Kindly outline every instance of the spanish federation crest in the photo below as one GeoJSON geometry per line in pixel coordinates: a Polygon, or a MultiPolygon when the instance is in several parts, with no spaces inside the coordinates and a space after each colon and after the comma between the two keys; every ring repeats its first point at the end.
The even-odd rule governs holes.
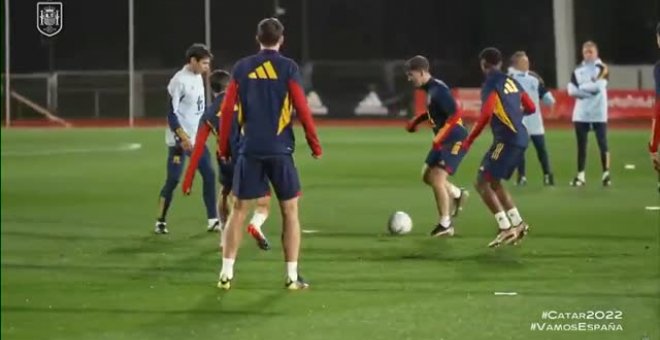
{"type": "Polygon", "coordinates": [[[40,33],[48,37],[51,37],[59,33],[63,27],[63,6],[62,2],[37,2],[37,28],[40,33]]]}

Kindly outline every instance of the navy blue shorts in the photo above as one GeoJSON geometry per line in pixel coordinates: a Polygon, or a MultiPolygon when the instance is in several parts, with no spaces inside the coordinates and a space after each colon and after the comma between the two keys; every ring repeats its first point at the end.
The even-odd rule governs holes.
{"type": "Polygon", "coordinates": [[[439,150],[431,149],[426,158],[425,163],[430,167],[439,167],[445,170],[448,174],[452,175],[455,173],[466,153],[461,147],[462,145],[462,141],[453,141],[444,143],[439,150]]]}
{"type": "Polygon", "coordinates": [[[479,170],[479,177],[487,181],[504,179],[509,180],[524,154],[525,148],[519,146],[497,142],[493,144],[485,155],[481,163],[479,170]]]}
{"type": "Polygon", "coordinates": [[[238,198],[243,200],[260,198],[269,194],[269,183],[272,185],[276,195],[280,201],[285,201],[299,196],[300,192],[300,183],[298,174],[293,159],[292,155],[257,156],[239,155],[235,162],[233,182],[233,192],[238,198]]]}
{"type": "Polygon", "coordinates": [[[233,159],[232,161],[225,163],[218,161],[219,177],[219,181],[222,187],[222,195],[228,195],[232,190],[233,179],[234,171],[234,164],[233,159]]]}

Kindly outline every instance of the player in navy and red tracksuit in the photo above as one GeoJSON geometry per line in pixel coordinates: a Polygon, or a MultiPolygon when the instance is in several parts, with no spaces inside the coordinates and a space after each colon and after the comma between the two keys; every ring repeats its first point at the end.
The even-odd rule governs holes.
{"type": "Polygon", "coordinates": [[[322,151],[313,121],[301,84],[301,77],[298,65],[278,52],[283,40],[284,26],[276,18],[267,18],[258,23],[257,38],[261,46],[261,52],[237,61],[221,109],[222,123],[218,141],[222,158],[229,159],[228,137],[235,104],[238,105],[238,121],[241,128],[241,141],[235,161],[233,192],[237,199],[227,224],[222,266],[218,286],[223,289],[230,289],[233,272],[233,267],[242,235],[240,228],[243,224],[251,201],[268,193],[270,182],[280,203],[283,223],[282,236],[287,275],[285,287],[289,289],[301,289],[309,286],[298,274],[297,266],[300,243],[300,226],[298,216],[298,197],[300,193],[299,177],[292,156],[295,146],[292,117],[294,107],[304,128],[306,137],[314,158],[320,158],[322,151]]]}
{"type": "Polygon", "coordinates": [[[482,101],[481,116],[463,145],[467,151],[489,121],[494,138],[493,144],[483,158],[479,171],[476,187],[484,202],[495,216],[499,227],[499,232],[497,236],[489,245],[490,247],[517,242],[526,234],[529,227],[522,219],[510,195],[501,183],[502,179],[508,180],[522,157],[530,139],[522,120],[524,115],[534,113],[536,109],[532,100],[519,83],[501,71],[502,56],[499,50],[491,47],[483,50],[480,54],[481,67],[486,77],[481,93],[482,101]]]}
{"type": "Polygon", "coordinates": [[[454,235],[454,228],[450,216],[455,216],[458,212],[467,195],[467,191],[459,189],[448,180],[448,176],[455,173],[465,153],[461,148],[462,142],[467,136],[467,131],[462,123],[460,112],[448,86],[443,82],[432,77],[428,60],[420,54],[407,61],[405,65],[408,80],[412,82],[414,86],[425,91],[427,95],[427,110],[413,117],[406,126],[407,131],[415,132],[419,123],[429,120],[434,133],[433,145],[427,156],[423,172],[423,181],[433,189],[439,218],[439,222],[431,232],[431,236],[454,235]],[[455,206],[453,212],[449,211],[452,198],[455,206]]]}
{"type": "MultiPolygon", "coordinates": [[[[209,77],[209,82],[214,97],[211,105],[207,107],[200,120],[194,149],[186,171],[182,187],[185,195],[190,193],[195,172],[198,163],[202,158],[208,137],[211,133],[216,134],[220,129],[221,116],[219,116],[220,106],[224,98],[226,88],[231,78],[230,74],[223,70],[214,70],[209,77]]],[[[221,162],[218,157],[221,189],[219,194],[221,198],[218,202],[218,207],[220,222],[220,232],[223,231],[229,212],[229,203],[234,171],[234,162],[221,162]]],[[[268,194],[257,200],[253,216],[248,226],[248,233],[253,236],[262,250],[270,250],[270,244],[260,228],[268,217],[270,201],[270,195],[268,194]]],[[[239,126],[236,118],[233,119],[229,142],[230,154],[236,154],[240,140],[239,126]]],[[[223,238],[221,233],[220,247],[223,246],[223,238]]]]}
{"type": "MultiPolygon", "coordinates": [[[[656,92],[655,105],[655,111],[652,126],[652,130],[651,139],[649,143],[649,149],[654,169],[658,172],[659,178],[658,185],[658,189],[660,192],[660,156],[658,153],[658,148],[660,144],[660,60],[654,65],[655,94],[656,92]]],[[[660,23],[657,24],[656,31],[656,37],[658,46],[660,49],[660,23]]]]}

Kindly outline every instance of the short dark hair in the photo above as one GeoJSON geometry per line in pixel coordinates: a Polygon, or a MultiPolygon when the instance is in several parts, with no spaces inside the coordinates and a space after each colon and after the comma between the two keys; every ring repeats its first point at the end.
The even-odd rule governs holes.
{"type": "Polygon", "coordinates": [[[491,66],[495,66],[499,65],[502,61],[502,54],[497,48],[493,47],[487,47],[481,51],[479,55],[479,59],[485,61],[487,65],[491,66]]]}
{"type": "Polygon", "coordinates": [[[405,66],[406,71],[424,71],[428,72],[430,69],[430,64],[428,60],[428,59],[421,55],[417,55],[413,57],[406,61],[405,66]]]}
{"type": "Polygon", "coordinates": [[[284,27],[282,23],[276,18],[265,18],[258,23],[257,30],[257,38],[258,42],[267,47],[273,46],[277,44],[280,40],[283,35],[284,31],[284,27]]]}
{"type": "Polygon", "coordinates": [[[660,23],[659,21],[656,27],[656,34],[660,35],[660,23]]]}
{"type": "Polygon", "coordinates": [[[195,58],[198,61],[202,59],[207,58],[211,59],[214,57],[213,56],[209,49],[203,44],[199,43],[195,43],[188,48],[185,55],[186,59],[186,62],[189,62],[191,58],[195,58]]]}
{"type": "Polygon", "coordinates": [[[214,93],[219,93],[225,90],[228,85],[231,75],[226,71],[221,69],[217,69],[212,71],[209,77],[209,83],[211,88],[214,93]]]}

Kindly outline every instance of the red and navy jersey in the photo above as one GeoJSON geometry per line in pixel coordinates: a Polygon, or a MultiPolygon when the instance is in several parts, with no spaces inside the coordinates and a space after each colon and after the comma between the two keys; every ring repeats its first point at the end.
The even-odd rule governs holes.
{"type": "Polygon", "coordinates": [[[481,115],[479,119],[468,138],[468,145],[474,141],[489,120],[495,142],[518,146],[523,148],[527,147],[529,139],[528,133],[522,121],[523,116],[536,112],[536,108],[532,100],[517,81],[500,71],[496,70],[489,73],[487,76],[481,92],[482,106],[481,115]]]}
{"type": "Polygon", "coordinates": [[[449,87],[443,82],[435,78],[431,78],[422,88],[427,94],[427,100],[428,106],[427,111],[428,117],[433,129],[434,133],[438,133],[452,115],[456,114],[457,108],[455,100],[451,94],[449,87]]]}
{"type": "Polygon", "coordinates": [[[444,142],[449,142],[454,143],[462,140],[467,136],[467,132],[462,123],[461,114],[456,101],[452,95],[448,86],[442,81],[436,78],[432,78],[420,88],[427,93],[427,107],[425,112],[422,112],[409,121],[407,125],[407,130],[412,131],[416,130],[416,126],[425,120],[429,121],[434,132],[433,147],[437,149],[441,148],[444,142]]]}
{"type": "Polygon", "coordinates": [[[653,121],[652,126],[652,130],[651,139],[649,143],[649,151],[654,153],[658,152],[658,148],[660,143],[660,60],[655,64],[654,69],[655,91],[656,95],[655,102],[655,112],[653,121]]]}
{"type": "MultiPolygon", "coordinates": [[[[204,132],[204,124],[213,134],[217,135],[220,129],[222,119],[220,109],[221,104],[225,96],[225,92],[222,92],[215,96],[211,104],[206,109],[200,120],[198,131],[204,132]]],[[[232,154],[236,152],[239,144],[240,137],[238,121],[234,115],[231,131],[229,138],[229,149],[232,154]]],[[[205,142],[209,133],[206,133],[203,138],[205,142]]]]}
{"type": "Polygon", "coordinates": [[[490,123],[495,142],[519,146],[525,148],[528,144],[529,137],[525,127],[522,122],[523,116],[534,113],[536,108],[532,100],[519,83],[499,70],[489,72],[481,90],[482,108],[480,117],[467,139],[465,144],[469,147],[478,136],[489,121],[490,123]]]}
{"type": "Polygon", "coordinates": [[[307,141],[314,155],[318,155],[322,153],[311,114],[301,84],[301,75],[297,64],[292,60],[281,55],[277,50],[263,49],[257,54],[241,59],[234,67],[231,80],[226,91],[225,99],[221,107],[222,121],[219,139],[219,148],[222,156],[228,156],[229,152],[228,144],[231,121],[225,118],[233,116],[234,106],[237,105],[237,119],[241,134],[238,154],[263,156],[294,153],[295,141],[292,125],[292,116],[294,107],[305,130],[307,141]]]}

